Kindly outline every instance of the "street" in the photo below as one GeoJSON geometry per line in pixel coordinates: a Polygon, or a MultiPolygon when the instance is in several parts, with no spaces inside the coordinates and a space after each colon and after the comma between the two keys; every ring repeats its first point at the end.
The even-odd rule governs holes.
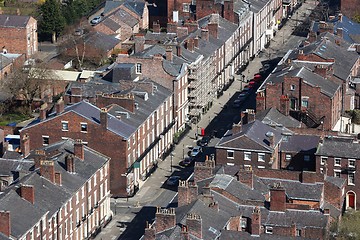
{"type": "MultiPolygon", "coordinates": [[[[204,161],[206,156],[214,153],[214,147],[220,139],[219,136],[223,135],[235,123],[239,123],[241,111],[249,108],[255,109],[255,89],[252,89],[249,96],[244,103],[238,108],[233,108],[233,103],[246,83],[240,81],[240,76],[235,76],[236,79],[220,98],[214,100],[212,108],[203,116],[198,124],[192,124],[192,128],[186,136],[177,144],[172,152],[173,156],[169,156],[163,161],[159,162],[157,170],[148,178],[135,196],[128,199],[111,199],[111,208],[114,214],[113,220],[94,239],[138,239],[143,235],[146,221],[152,222],[155,215],[156,206],[165,207],[172,206],[176,206],[177,189],[166,185],[167,178],[174,175],[179,176],[184,180],[190,177],[193,170],[193,166],[185,167],[179,166],[179,163],[192,147],[196,146],[195,132],[201,128],[205,128],[205,134],[209,135],[215,131],[218,133],[204,149],[196,161],[204,161]]],[[[283,55],[290,49],[296,48],[305,37],[297,35],[292,35],[293,31],[307,18],[315,6],[314,1],[307,0],[298,10],[298,14],[294,14],[281,29],[271,41],[270,47],[266,49],[258,56],[253,59],[242,73],[248,80],[253,78],[254,74],[258,73],[264,63],[271,63],[270,70],[272,70],[283,55]]]]}

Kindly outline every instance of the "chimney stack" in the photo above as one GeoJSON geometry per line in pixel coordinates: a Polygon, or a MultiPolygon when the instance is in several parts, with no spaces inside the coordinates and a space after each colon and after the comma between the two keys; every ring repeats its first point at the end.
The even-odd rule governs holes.
{"type": "Polygon", "coordinates": [[[20,144],[21,150],[23,157],[27,157],[29,155],[30,151],[30,139],[28,135],[26,134],[24,134],[21,139],[21,146],[20,144]]]}
{"type": "Polygon", "coordinates": [[[158,21],[154,22],[153,23],[153,33],[160,33],[161,30],[160,25],[158,21]]]}
{"type": "Polygon", "coordinates": [[[192,52],[194,51],[194,40],[195,39],[192,38],[188,39],[187,44],[187,49],[192,52]]]}
{"type": "Polygon", "coordinates": [[[46,119],[47,113],[46,107],[42,105],[40,108],[39,117],[40,121],[42,121],[46,119]]]}
{"type": "Polygon", "coordinates": [[[213,22],[214,23],[209,23],[208,26],[208,28],[210,36],[211,36],[216,39],[218,39],[218,24],[213,22]]]}
{"type": "Polygon", "coordinates": [[[238,178],[239,182],[240,182],[248,186],[252,189],[253,189],[253,170],[251,168],[247,168],[243,167],[245,168],[241,168],[238,173],[238,178]]]}
{"type": "Polygon", "coordinates": [[[74,159],[73,155],[68,155],[65,157],[65,161],[66,169],[69,173],[75,173],[75,166],[74,159]]]}
{"type": "Polygon", "coordinates": [[[144,236],[144,240],[155,240],[156,238],[156,229],[151,225],[150,225],[147,221],[146,224],[144,236]]]}
{"type": "Polygon", "coordinates": [[[280,107],[279,111],[286,116],[288,116],[290,111],[290,101],[289,97],[285,95],[281,95],[280,100],[280,107]]]}
{"type": "Polygon", "coordinates": [[[191,183],[187,181],[181,181],[179,182],[178,191],[178,207],[182,206],[187,205],[196,200],[198,195],[198,185],[197,187],[196,183],[191,183]]]}
{"type": "Polygon", "coordinates": [[[171,62],[173,61],[173,53],[171,45],[170,47],[169,45],[166,49],[166,60],[167,60],[171,62]]]}
{"type": "Polygon", "coordinates": [[[204,28],[202,28],[201,31],[201,36],[202,40],[207,41],[209,41],[209,30],[204,28]]]}
{"type": "Polygon", "coordinates": [[[343,15],[340,13],[338,14],[339,22],[342,22],[343,18],[343,15]]]}
{"type": "Polygon", "coordinates": [[[174,208],[164,209],[157,207],[156,213],[156,217],[155,228],[157,233],[160,232],[161,232],[174,227],[176,226],[176,219],[175,210],[174,208]]]}
{"type": "Polygon", "coordinates": [[[190,240],[189,233],[186,226],[182,226],[180,236],[180,240],[190,240]]]}
{"type": "Polygon", "coordinates": [[[56,110],[56,112],[57,114],[61,114],[64,110],[65,106],[63,98],[61,97],[57,102],[55,106],[56,110]]]}
{"type": "Polygon", "coordinates": [[[40,165],[41,160],[46,160],[46,154],[44,150],[35,150],[34,162],[35,164],[35,169],[40,168],[41,164],[40,165]]]}
{"type": "Polygon", "coordinates": [[[10,237],[11,233],[11,223],[10,212],[8,211],[0,211],[0,233],[4,234],[5,236],[10,237]]]}
{"type": "Polygon", "coordinates": [[[56,184],[60,186],[62,185],[62,177],[60,172],[55,172],[55,184],[56,184]]]}
{"type": "Polygon", "coordinates": [[[53,183],[55,183],[55,177],[54,162],[50,160],[41,160],[40,163],[40,175],[47,179],[53,183]]]}
{"type": "Polygon", "coordinates": [[[34,204],[35,200],[34,187],[30,185],[21,185],[17,190],[18,193],[20,197],[26,200],[32,204],[34,204]]]}
{"type": "Polygon", "coordinates": [[[103,129],[106,130],[107,130],[108,124],[108,118],[107,109],[105,108],[101,108],[100,117],[100,123],[103,129]]]}
{"type": "Polygon", "coordinates": [[[242,125],[240,121],[238,124],[234,124],[232,127],[232,133],[233,135],[241,132],[242,130],[242,125]]]}
{"type": "Polygon", "coordinates": [[[316,65],[313,71],[315,72],[313,73],[315,73],[325,78],[326,78],[327,74],[326,73],[326,68],[324,66],[320,65],[316,65]]]}
{"type": "Polygon", "coordinates": [[[252,109],[246,109],[246,110],[241,112],[241,115],[242,125],[244,125],[252,122],[255,121],[255,111],[252,109]]]}
{"type": "Polygon", "coordinates": [[[191,214],[187,214],[186,223],[186,225],[188,229],[189,234],[193,235],[194,236],[199,239],[203,239],[202,230],[202,220],[201,216],[193,213],[189,213],[191,214]]]}
{"type": "Polygon", "coordinates": [[[176,48],[176,55],[179,57],[181,57],[182,53],[181,45],[177,45],[176,48]]]}
{"type": "Polygon", "coordinates": [[[251,235],[254,236],[260,236],[261,232],[261,215],[260,208],[261,207],[257,206],[253,209],[253,212],[251,218],[251,235]]]}
{"type": "Polygon", "coordinates": [[[139,33],[134,35],[134,49],[135,53],[138,53],[143,51],[144,50],[145,40],[145,36],[142,34],[139,33]]]}
{"type": "Polygon", "coordinates": [[[270,210],[273,211],[282,211],[282,212],[286,210],[286,195],[285,190],[281,185],[280,183],[276,183],[270,190],[270,210]]]}
{"type": "Polygon", "coordinates": [[[197,182],[214,176],[214,173],[213,173],[215,166],[215,161],[213,160],[208,160],[208,159],[204,161],[206,162],[195,162],[194,173],[194,182],[197,183],[197,182]]]}
{"type": "Polygon", "coordinates": [[[84,160],[84,146],[81,139],[76,139],[74,143],[74,155],[79,158],[79,159],[84,160]]]}
{"type": "Polygon", "coordinates": [[[275,146],[275,140],[274,133],[270,131],[266,133],[267,138],[268,136],[269,146],[272,148],[276,147],[275,146]]]}
{"type": "Polygon", "coordinates": [[[337,28],[336,33],[337,36],[342,37],[343,37],[343,28],[337,28]]]}
{"type": "Polygon", "coordinates": [[[198,48],[199,46],[199,38],[196,36],[194,39],[194,47],[198,48]]]}

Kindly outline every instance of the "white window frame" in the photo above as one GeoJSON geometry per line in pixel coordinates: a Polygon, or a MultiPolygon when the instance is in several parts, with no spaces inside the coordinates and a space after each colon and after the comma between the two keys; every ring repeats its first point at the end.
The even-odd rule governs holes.
{"type": "Polygon", "coordinates": [[[273,227],[266,226],[265,229],[265,233],[268,234],[273,234],[273,227]]]}
{"type": "Polygon", "coordinates": [[[292,155],[290,154],[286,154],[285,157],[286,162],[287,161],[291,161],[292,159],[292,155]]]}
{"type": "Polygon", "coordinates": [[[136,63],[136,74],[141,74],[142,72],[142,64],[140,63],[136,63]]]}
{"type": "Polygon", "coordinates": [[[348,166],[351,167],[355,167],[356,161],[355,159],[348,159],[348,166]],[[354,164],[349,164],[352,163],[354,164]]]}
{"type": "Polygon", "coordinates": [[[258,162],[265,162],[265,153],[258,153],[258,162]],[[260,156],[262,156],[262,160],[261,157],[260,156]]]}
{"type": "Polygon", "coordinates": [[[309,97],[303,96],[301,99],[301,106],[307,108],[309,107],[309,97]],[[304,106],[305,104],[304,103],[306,102],[306,106],[304,106]]]}
{"type": "Polygon", "coordinates": [[[69,131],[69,125],[68,121],[61,121],[62,126],[61,130],[62,128],[62,131],[69,131]],[[66,128],[63,127],[66,126],[66,128]]]}
{"type": "Polygon", "coordinates": [[[227,150],[227,159],[234,159],[234,151],[232,150],[227,150]],[[232,157],[230,156],[229,155],[230,152],[232,155],[232,157]]]}
{"type": "Polygon", "coordinates": [[[84,122],[80,122],[80,129],[82,133],[87,133],[88,131],[88,124],[84,122]],[[83,130],[83,124],[86,128],[86,130],[83,130]]]}
{"type": "Polygon", "coordinates": [[[324,171],[324,168],[321,167],[320,169],[320,173],[322,173],[323,175],[324,171]]]}
{"type": "Polygon", "coordinates": [[[252,156],[251,152],[244,152],[244,161],[251,161],[251,156],[252,156]]]}
{"type": "Polygon", "coordinates": [[[342,178],[341,177],[341,170],[334,170],[334,177],[342,178]],[[339,174],[339,176],[336,175],[339,174]]]}
{"type": "Polygon", "coordinates": [[[183,12],[190,12],[190,5],[187,3],[183,3],[183,10],[182,8],[183,12]]]}
{"type": "Polygon", "coordinates": [[[296,89],[296,85],[292,84],[291,83],[290,90],[290,91],[294,91],[296,89]]]}
{"type": "Polygon", "coordinates": [[[265,166],[258,165],[258,169],[265,169],[265,166]]]}
{"type": "Polygon", "coordinates": [[[348,185],[354,186],[355,185],[355,172],[349,172],[348,175],[348,185]],[[354,177],[353,178],[353,182],[350,181],[350,175],[353,175],[354,177]]]}
{"type": "Polygon", "coordinates": [[[301,229],[296,229],[296,236],[300,237],[301,235],[301,231],[302,233],[301,229]]]}
{"type": "Polygon", "coordinates": [[[323,157],[323,155],[320,159],[320,165],[325,165],[325,161],[326,162],[328,158],[327,157],[323,157]]]}
{"type": "Polygon", "coordinates": [[[47,135],[42,135],[43,146],[48,146],[50,142],[49,143],[50,137],[47,135]],[[48,143],[46,145],[45,140],[46,138],[48,143]]]}
{"type": "Polygon", "coordinates": [[[334,166],[341,166],[341,158],[334,158],[334,166]],[[339,164],[335,163],[338,161],[339,161],[339,164]]]}

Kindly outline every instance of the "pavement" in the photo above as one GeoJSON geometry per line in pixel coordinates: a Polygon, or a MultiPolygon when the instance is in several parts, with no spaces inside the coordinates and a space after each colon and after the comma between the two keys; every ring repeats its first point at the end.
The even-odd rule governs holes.
{"type": "MultiPolygon", "coordinates": [[[[163,186],[168,177],[175,174],[179,171],[179,167],[178,163],[183,159],[183,154],[188,152],[192,146],[196,146],[195,134],[198,130],[197,127],[202,128],[206,128],[212,120],[216,118],[219,113],[223,110],[225,105],[246,83],[242,83],[239,75],[229,88],[225,91],[223,95],[213,101],[213,105],[207,113],[203,115],[197,126],[193,124],[192,128],[184,138],[175,147],[173,151],[173,157],[169,156],[164,160],[159,162],[157,170],[143,182],[141,187],[134,197],[126,198],[111,199],[111,204],[114,215],[113,219],[106,228],[102,229],[95,239],[115,239],[125,231],[126,227],[143,207],[157,206],[159,202],[155,200],[160,198],[164,191],[163,186]]],[[[297,10],[299,14],[294,14],[278,32],[275,37],[271,40],[270,47],[265,50],[264,54],[261,54],[253,59],[242,73],[245,75],[245,79],[252,79],[254,74],[258,73],[264,61],[268,61],[270,58],[281,57],[290,49],[294,48],[303,38],[291,35],[297,25],[309,15],[311,11],[315,6],[315,0],[308,0],[297,10]]],[[[162,207],[166,207],[167,203],[165,201],[162,207]]],[[[119,239],[128,239],[120,237],[119,239]]]]}

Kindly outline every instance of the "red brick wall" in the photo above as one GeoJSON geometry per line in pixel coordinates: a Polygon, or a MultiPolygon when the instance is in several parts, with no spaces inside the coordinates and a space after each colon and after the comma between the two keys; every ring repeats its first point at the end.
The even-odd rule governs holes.
{"type": "Polygon", "coordinates": [[[354,6],[360,6],[360,0],[341,0],[340,9],[341,13],[346,16],[350,18],[354,17],[356,15],[354,14],[359,14],[359,11],[357,7],[354,6]]]}
{"type": "Polygon", "coordinates": [[[228,163],[233,164],[239,166],[250,165],[254,168],[257,168],[257,166],[265,166],[265,168],[272,168],[269,164],[271,156],[271,154],[267,153],[265,153],[265,162],[259,162],[258,159],[258,153],[256,152],[251,152],[251,161],[245,161],[244,158],[244,151],[234,151],[234,157],[233,159],[229,158],[227,158],[227,149],[216,148],[216,164],[219,165],[227,165],[228,163]]]}
{"type": "Polygon", "coordinates": [[[196,1],[196,18],[197,20],[202,18],[213,13],[217,13],[221,15],[222,11],[222,5],[220,4],[214,4],[214,1],[210,0],[199,0],[201,1],[196,1]]]}
{"type": "Polygon", "coordinates": [[[68,112],[59,116],[43,122],[21,131],[21,138],[24,134],[28,134],[30,138],[30,148],[31,150],[42,147],[43,145],[42,135],[48,135],[50,144],[62,140],[62,137],[66,137],[74,139],[82,139],[83,142],[87,142],[89,147],[104,154],[105,155],[111,157],[110,166],[110,186],[112,194],[116,196],[126,196],[126,178],[121,175],[126,172],[127,163],[126,159],[127,153],[127,143],[120,137],[109,131],[104,131],[102,127],[98,124],[96,124],[72,112],[68,112]],[[88,131],[84,133],[80,131],[80,122],[87,123],[88,131]],[[68,121],[69,131],[62,131],[61,121],[68,121]]]}

